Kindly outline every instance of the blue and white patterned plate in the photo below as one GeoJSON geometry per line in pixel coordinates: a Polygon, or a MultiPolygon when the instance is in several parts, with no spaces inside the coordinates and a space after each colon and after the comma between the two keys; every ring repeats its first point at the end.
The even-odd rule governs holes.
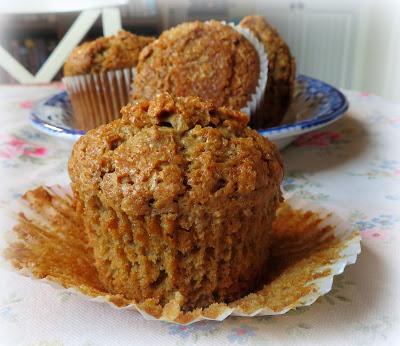
{"type": "MultiPolygon", "coordinates": [[[[345,96],[338,90],[332,86],[323,82],[307,76],[299,75],[296,81],[296,87],[293,99],[288,111],[283,120],[281,125],[271,128],[259,131],[262,135],[267,137],[278,145],[280,149],[288,145],[300,135],[327,125],[335,121],[347,111],[348,107],[348,102],[345,96]]],[[[39,130],[53,136],[63,137],[69,139],[76,140],[86,132],[73,128],[73,112],[67,92],[63,91],[37,103],[33,108],[30,115],[32,125],[39,130]]]]}

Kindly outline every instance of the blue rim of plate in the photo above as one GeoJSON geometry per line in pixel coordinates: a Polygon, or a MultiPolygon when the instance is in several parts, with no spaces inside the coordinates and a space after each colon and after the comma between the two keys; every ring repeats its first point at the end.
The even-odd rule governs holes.
{"type": "Polygon", "coordinates": [[[310,130],[331,123],[340,117],[348,110],[349,106],[348,100],[344,94],[336,88],[324,82],[314,78],[303,75],[298,75],[296,79],[297,82],[306,82],[310,85],[307,86],[307,92],[311,93],[318,92],[322,92],[330,97],[326,101],[330,106],[330,111],[318,116],[303,120],[294,123],[284,124],[266,129],[260,129],[256,130],[263,136],[274,137],[285,132],[296,132],[300,133],[306,130],[310,130]]]}
{"type": "MultiPolygon", "coordinates": [[[[278,138],[285,135],[289,136],[312,130],[331,123],[336,120],[348,110],[349,104],[344,94],[334,87],[320,80],[304,75],[297,75],[296,82],[306,84],[307,98],[311,95],[319,93],[325,97],[325,101],[328,109],[316,116],[293,123],[284,124],[266,129],[257,129],[261,135],[274,138],[278,138]]],[[[33,126],[39,130],[51,135],[56,135],[60,137],[76,139],[85,134],[85,131],[65,126],[55,125],[51,120],[43,120],[38,113],[43,106],[55,107],[69,103],[69,99],[66,91],[62,91],[43,100],[38,102],[32,109],[30,115],[30,120],[33,126]]]]}
{"type": "Polygon", "coordinates": [[[32,125],[39,130],[51,135],[56,135],[67,138],[78,138],[86,133],[85,131],[69,127],[62,126],[58,125],[54,125],[51,121],[46,121],[42,119],[39,114],[41,108],[48,105],[53,106],[60,103],[65,105],[68,101],[69,104],[69,99],[68,95],[66,91],[62,91],[60,92],[40,101],[31,109],[30,116],[30,120],[32,125]]]}

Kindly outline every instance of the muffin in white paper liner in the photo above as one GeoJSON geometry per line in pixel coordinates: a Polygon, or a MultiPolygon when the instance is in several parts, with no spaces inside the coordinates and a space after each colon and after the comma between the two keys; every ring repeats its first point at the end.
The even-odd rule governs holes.
{"type": "Polygon", "coordinates": [[[224,21],[220,22],[224,25],[229,25],[248,40],[256,50],[259,58],[260,69],[260,73],[258,82],[255,90],[250,99],[247,103],[245,107],[241,108],[241,111],[245,113],[250,117],[255,113],[262,104],[264,98],[268,77],[268,58],[263,45],[249,29],[240,26],[233,23],[227,23],[224,21]]]}
{"type": "Polygon", "coordinates": [[[116,119],[120,117],[120,109],[128,103],[129,99],[130,86],[134,78],[136,70],[135,68],[126,68],[124,69],[101,72],[96,74],[89,74],[65,77],[62,80],[70,98],[73,110],[74,126],[79,129],[86,131],[116,119]]]}
{"type": "Polygon", "coordinates": [[[247,114],[251,117],[252,113],[253,115],[261,105],[263,101],[268,78],[268,58],[263,45],[255,36],[249,29],[232,24],[228,24],[248,39],[249,42],[253,45],[257,52],[259,57],[260,63],[260,75],[257,86],[255,91],[252,95],[246,106],[241,109],[241,111],[247,114]]]}
{"type": "Polygon", "coordinates": [[[96,273],[85,239],[80,217],[75,211],[69,187],[54,186],[36,189],[28,192],[10,209],[16,221],[16,226],[6,233],[7,247],[0,250],[7,260],[0,261],[2,267],[51,285],[55,289],[74,293],[89,301],[107,304],[117,309],[139,311],[145,319],[158,320],[181,324],[188,324],[203,320],[214,320],[221,321],[231,315],[249,317],[283,314],[292,309],[310,305],[320,297],[331,290],[334,276],[342,273],[347,265],[355,263],[357,255],[361,252],[359,231],[353,229],[334,214],[314,204],[295,198],[288,198],[278,211],[274,228],[276,243],[271,245],[271,266],[281,267],[264,285],[260,290],[228,304],[222,303],[215,303],[206,308],[186,312],[181,310],[180,301],[180,294],[176,293],[175,299],[162,306],[150,298],[143,303],[135,303],[118,294],[111,294],[96,286],[96,277],[88,278],[96,273]],[[47,263],[40,253],[46,245],[46,253],[53,251],[57,256],[47,263]],[[82,267],[89,271],[87,275],[81,272],[82,267]],[[76,263],[80,265],[74,274],[74,267],[76,263]],[[70,267],[65,256],[70,257],[70,267]],[[70,254],[72,249],[77,254],[70,254]],[[308,276],[301,276],[304,271],[308,276]],[[39,267],[44,264],[44,270],[39,267]],[[295,260],[287,261],[290,257],[295,260]],[[71,228],[68,224],[76,226],[71,228]]]}

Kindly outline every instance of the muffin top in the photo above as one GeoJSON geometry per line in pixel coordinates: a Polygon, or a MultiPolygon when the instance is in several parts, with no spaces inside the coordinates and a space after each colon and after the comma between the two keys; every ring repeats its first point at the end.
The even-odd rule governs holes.
{"type": "Polygon", "coordinates": [[[119,31],[116,35],[105,37],[101,37],[92,41],[84,43],[74,49],[68,58],[64,66],[64,76],[72,76],[84,74],[93,74],[106,71],[134,67],[137,65],[140,51],[155,39],[151,37],[139,36],[126,31],[119,31]]]}
{"type": "MultiPolygon", "coordinates": [[[[91,196],[98,196],[103,204],[109,207],[120,209],[130,217],[135,218],[150,215],[168,215],[164,222],[179,221],[180,227],[186,228],[196,205],[218,205],[227,198],[237,199],[243,196],[259,191],[275,193],[282,179],[282,163],[279,153],[274,145],[255,131],[246,126],[248,118],[244,113],[216,106],[197,97],[173,97],[166,92],[157,96],[151,101],[144,100],[125,106],[122,110],[122,117],[110,123],[91,130],[75,144],[69,162],[69,172],[72,182],[72,188],[82,200],[90,200],[91,196]]],[[[162,220],[163,228],[169,229],[169,225],[164,225],[162,220]]]]}
{"type": "Polygon", "coordinates": [[[158,39],[144,49],[140,54],[136,77],[134,83],[133,99],[151,99],[160,91],[166,91],[176,96],[198,96],[205,100],[211,101],[217,106],[228,106],[235,109],[240,109],[245,106],[256,88],[259,79],[260,69],[258,53],[251,43],[242,35],[230,26],[214,21],[204,23],[197,21],[196,22],[184,23],[163,33],[158,39]]]}

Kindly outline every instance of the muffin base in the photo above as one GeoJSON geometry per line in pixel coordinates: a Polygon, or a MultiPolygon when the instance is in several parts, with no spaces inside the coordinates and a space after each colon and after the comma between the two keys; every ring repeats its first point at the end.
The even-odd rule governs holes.
{"type": "Polygon", "coordinates": [[[130,299],[141,301],[154,297],[163,305],[172,299],[178,291],[182,298],[182,306],[185,311],[219,302],[230,302],[243,296],[256,289],[262,284],[268,259],[272,225],[279,202],[279,196],[267,191],[258,191],[257,196],[251,195],[246,201],[244,195],[237,206],[232,201],[225,209],[215,206],[217,212],[224,213],[225,217],[217,218],[206,208],[197,207],[204,220],[223,221],[223,225],[218,225],[206,232],[202,229],[189,232],[183,229],[176,229],[171,237],[161,232],[163,219],[169,215],[129,219],[127,214],[104,205],[99,198],[95,197],[85,206],[77,199],[78,210],[86,210],[85,228],[89,238],[89,243],[93,245],[95,261],[100,280],[110,293],[122,293],[130,299]],[[255,211],[252,215],[246,215],[239,209],[244,206],[255,211]],[[270,194],[267,211],[261,204],[266,194],[270,194]],[[254,227],[251,227],[250,219],[254,219],[254,227]],[[188,250],[182,249],[193,243],[188,250]]]}
{"type": "Polygon", "coordinates": [[[342,273],[345,266],[354,263],[360,251],[360,231],[352,230],[336,216],[326,210],[295,200],[290,200],[278,209],[277,219],[273,228],[273,238],[271,259],[269,267],[273,269],[272,275],[265,279],[263,288],[227,305],[223,303],[213,304],[205,308],[184,312],[181,308],[179,294],[162,307],[155,299],[148,299],[140,303],[131,300],[121,295],[109,293],[100,283],[94,264],[93,254],[87,246],[87,240],[83,228],[82,220],[76,212],[69,192],[59,187],[46,188],[40,187],[25,194],[20,204],[16,205],[14,215],[18,217],[18,223],[13,230],[5,234],[9,239],[9,245],[4,253],[8,262],[0,262],[13,265],[4,269],[17,271],[21,274],[51,285],[59,290],[65,290],[81,295],[82,299],[109,304],[114,308],[138,311],[147,319],[154,319],[183,324],[187,324],[206,319],[222,320],[231,315],[249,317],[282,314],[294,308],[312,304],[320,296],[325,294],[331,289],[333,276],[342,273]]]}

